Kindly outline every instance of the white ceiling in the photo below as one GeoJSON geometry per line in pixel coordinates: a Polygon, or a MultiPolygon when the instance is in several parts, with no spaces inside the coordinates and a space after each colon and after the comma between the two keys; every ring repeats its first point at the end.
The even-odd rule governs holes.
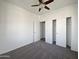
{"type": "Polygon", "coordinates": [[[73,4],[79,2],[76,0],[54,0],[54,2],[48,5],[50,9],[51,10],[42,9],[41,12],[38,11],[39,7],[31,7],[31,5],[38,4],[39,3],[38,0],[4,0],[7,1],[21,7],[26,9],[26,10],[36,14],[40,14],[38,15],[44,14],[57,9],[60,8],[61,8],[68,5],[73,4]]]}

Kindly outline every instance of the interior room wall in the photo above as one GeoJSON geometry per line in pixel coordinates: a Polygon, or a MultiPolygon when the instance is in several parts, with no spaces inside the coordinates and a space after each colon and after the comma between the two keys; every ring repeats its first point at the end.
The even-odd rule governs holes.
{"type": "Polygon", "coordinates": [[[38,41],[40,39],[39,28],[40,28],[39,25],[39,19],[38,21],[39,16],[36,15],[31,13],[20,7],[10,3],[2,1],[0,1],[0,54],[10,51],[23,46],[29,44],[33,42],[33,40],[34,38],[34,41],[38,41]],[[34,22],[34,27],[33,25],[34,22]]]}
{"type": "Polygon", "coordinates": [[[57,20],[56,31],[56,44],[63,47],[66,47],[66,19],[67,17],[71,17],[72,19],[72,27],[71,34],[72,32],[71,39],[71,50],[78,51],[78,14],[77,16],[78,11],[77,13],[78,10],[77,7],[78,9],[77,4],[71,4],[73,5],[69,5],[59,9],[53,11],[49,13],[45,14],[39,17],[42,17],[40,18],[41,20],[39,21],[45,21],[46,22],[45,27],[46,25],[45,29],[46,33],[45,31],[46,35],[45,33],[46,38],[46,42],[52,44],[53,40],[52,42],[53,37],[51,36],[53,36],[52,33],[53,28],[52,27],[52,20],[56,19],[57,20]]]}

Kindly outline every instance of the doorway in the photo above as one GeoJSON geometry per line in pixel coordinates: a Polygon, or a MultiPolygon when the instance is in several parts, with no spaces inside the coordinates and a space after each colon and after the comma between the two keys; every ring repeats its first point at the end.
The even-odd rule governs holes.
{"type": "Polygon", "coordinates": [[[45,41],[45,21],[41,22],[40,23],[40,40],[45,41]]]}
{"type": "Polygon", "coordinates": [[[70,49],[71,49],[71,28],[72,22],[71,21],[71,17],[67,17],[66,20],[66,47],[70,49]]]}
{"type": "Polygon", "coordinates": [[[53,25],[52,23],[53,27],[53,44],[56,44],[56,20],[53,20],[53,25]]]}

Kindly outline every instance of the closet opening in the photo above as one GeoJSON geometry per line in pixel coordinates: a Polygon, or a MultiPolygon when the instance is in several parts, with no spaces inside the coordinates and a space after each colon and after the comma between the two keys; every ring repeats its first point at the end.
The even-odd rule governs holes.
{"type": "Polygon", "coordinates": [[[45,21],[41,22],[40,23],[40,40],[45,41],[45,21]]]}
{"type": "Polygon", "coordinates": [[[71,49],[71,28],[72,22],[71,21],[71,17],[67,17],[66,20],[66,47],[70,49],[71,49]]]}
{"type": "Polygon", "coordinates": [[[53,44],[56,44],[56,20],[53,20],[52,24],[53,26],[53,44]]]}

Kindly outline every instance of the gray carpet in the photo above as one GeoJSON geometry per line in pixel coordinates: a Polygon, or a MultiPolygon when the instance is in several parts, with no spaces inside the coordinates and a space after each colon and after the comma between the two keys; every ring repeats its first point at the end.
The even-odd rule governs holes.
{"type": "Polygon", "coordinates": [[[11,57],[0,57],[0,59],[78,59],[78,53],[70,50],[56,45],[52,45],[44,42],[43,41],[40,41],[33,43],[20,48],[9,52],[2,55],[4,55],[7,56],[5,55],[9,56],[11,57]]]}

